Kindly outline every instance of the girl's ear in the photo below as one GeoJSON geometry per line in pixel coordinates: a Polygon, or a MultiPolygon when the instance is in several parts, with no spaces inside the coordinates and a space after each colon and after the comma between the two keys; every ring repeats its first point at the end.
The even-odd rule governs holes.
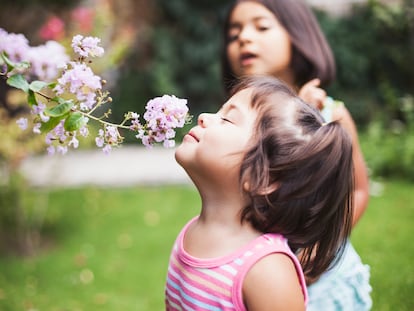
{"type": "MultiPolygon", "coordinates": [[[[279,186],[279,183],[277,182],[275,182],[265,187],[259,191],[258,190],[258,194],[263,195],[267,195],[275,191],[276,191],[279,186]]],[[[243,183],[243,190],[245,190],[247,192],[251,191],[250,190],[250,185],[247,181],[243,183]]]]}

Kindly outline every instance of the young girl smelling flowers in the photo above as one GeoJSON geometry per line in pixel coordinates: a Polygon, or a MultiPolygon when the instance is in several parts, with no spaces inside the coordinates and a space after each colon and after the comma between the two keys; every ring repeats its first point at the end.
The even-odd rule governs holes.
{"type": "Polygon", "coordinates": [[[305,310],[307,295],[305,277],[316,278],[333,265],[344,246],[350,231],[352,220],[353,171],[351,138],[338,122],[325,123],[318,112],[299,98],[286,86],[274,78],[253,77],[241,81],[232,92],[232,96],[216,114],[200,114],[198,123],[184,138],[175,155],[177,161],[186,171],[199,191],[201,198],[201,210],[199,215],[188,222],[179,234],[171,254],[166,285],[166,310],[305,310]],[[299,262],[294,253],[300,249],[303,253],[299,262]]]}

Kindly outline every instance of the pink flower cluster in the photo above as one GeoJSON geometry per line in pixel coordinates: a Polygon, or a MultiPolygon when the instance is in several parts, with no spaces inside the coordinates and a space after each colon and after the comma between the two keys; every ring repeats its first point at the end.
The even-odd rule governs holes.
{"type": "Polygon", "coordinates": [[[80,104],[80,109],[84,111],[89,110],[93,108],[96,102],[96,92],[102,89],[101,78],[93,73],[92,69],[83,63],[75,62],[70,62],[65,69],[63,75],[57,80],[58,83],[54,89],[57,95],[60,95],[67,91],[75,95],[80,104]]]}
{"type": "Polygon", "coordinates": [[[99,38],[91,37],[84,37],[80,35],[76,35],[72,41],[72,47],[75,53],[79,56],[79,60],[74,62],[69,62],[65,68],[61,78],[57,79],[58,83],[55,88],[56,94],[59,95],[63,94],[67,90],[72,94],[74,94],[79,102],[81,110],[86,111],[91,110],[94,106],[96,102],[96,95],[97,91],[102,89],[101,78],[93,73],[92,69],[87,65],[85,64],[84,59],[90,57],[99,57],[103,55],[104,49],[97,44],[101,43],[99,38]]]}
{"type": "MultiPolygon", "coordinates": [[[[88,124],[89,120],[98,121],[102,126],[95,140],[97,147],[102,149],[105,154],[109,153],[113,147],[120,145],[124,141],[118,129],[133,131],[146,147],[150,147],[158,143],[163,143],[164,147],[173,147],[175,143],[176,128],[183,127],[188,119],[188,113],[187,100],[168,95],[154,98],[147,103],[145,112],[143,116],[144,124],[140,120],[140,115],[134,112],[128,112],[121,124],[113,124],[105,120],[107,113],[102,116],[93,115],[96,109],[102,105],[112,101],[107,92],[102,92],[102,81],[100,77],[94,74],[89,65],[91,57],[102,56],[104,52],[103,48],[99,46],[100,38],[78,36],[73,37],[72,47],[78,58],[74,61],[67,61],[61,67],[60,62],[63,58],[48,53],[60,49],[58,54],[63,55],[57,42],[50,41],[43,47],[31,48],[31,52],[26,52],[29,48],[27,40],[23,35],[8,34],[0,28],[0,63],[2,59],[2,51],[14,62],[27,59],[32,60],[31,68],[43,73],[36,75],[45,81],[26,82],[21,74],[12,71],[4,73],[9,77],[8,83],[27,92],[33,118],[33,132],[39,134],[45,133],[48,154],[65,154],[69,147],[78,148],[79,144],[78,136],[89,136],[88,124]],[[58,72],[59,67],[62,75],[54,83],[44,83],[55,77],[54,70],[58,72]],[[47,93],[40,93],[46,87],[55,95],[48,97],[47,93]],[[38,100],[34,94],[39,94],[43,101],[38,100]],[[45,62],[54,62],[54,67],[45,62]],[[28,59],[27,55],[37,55],[28,59]],[[47,107],[52,103],[54,107],[47,107]]],[[[23,130],[29,127],[27,118],[21,118],[16,122],[23,130]]],[[[14,65],[7,62],[8,68],[14,65]]]]}
{"type": "Polygon", "coordinates": [[[47,40],[58,40],[62,39],[65,35],[65,25],[63,20],[57,16],[54,16],[54,15],[49,17],[45,24],[41,27],[39,31],[39,35],[42,39],[47,40]]]}
{"type": "Polygon", "coordinates": [[[7,33],[4,29],[0,28],[0,53],[5,52],[10,60],[14,62],[20,62],[25,61],[31,64],[31,66],[26,74],[29,79],[37,79],[49,82],[55,79],[59,74],[62,68],[69,60],[69,56],[65,53],[65,49],[62,45],[55,41],[49,41],[42,45],[31,47],[26,37],[21,34],[7,33]]]}
{"type": "Polygon", "coordinates": [[[122,138],[116,126],[111,125],[107,125],[103,127],[105,128],[104,129],[100,129],[99,132],[98,137],[95,138],[95,140],[97,147],[102,148],[103,152],[108,155],[111,150],[112,150],[112,146],[114,146],[118,145],[121,140],[122,142],[122,138]]]}
{"type": "Polygon", "coordinates": [[[0,52],[5,52],[11,60],[17,62],[27,60],[26,57],[27,51],[29,48],[29,43],[26,37],[22,34],[7,33],[4,29],[0,28],[0,52]]]}
{"type": "Polygon", "coordinates": [[[101,40],[99,38],[95,37],[84,37],[80,35],[75,35],[77,36],[74,36],[72,41],[72,45],[71,45],[75,53],[81,57],[87,58],[88,57],[99,57],[103,55],[104,54],[104,50],[103,48],[99,46],[99,44],[101,40]]]}
{"type": "Polygon", "coordinates": [[[146,125],[145,130],[139,131],[136,137],[142,140],[142,142],[145,146],[150,147],[155,143],[163,142],[164,147],[174,147],[175,143],[174,138],[176,133],[174,129],[177,128],[183,127],[186,121],[186,117],[188,113],[187,100],[185,99],[180,99],[174,96],[164,95],[165,96],[155,98],[149,101],[146,106],[146,111],[143,116],[146,121],[146,125]]]}
{"type": "MultiPolygon", "coordinates": [[[[56,153],[64,155],[68,152],[68,147],[72,147],[77,149],[79,145],[79,141],[77,138],[78,131],[69,131],[65,130],[64,123],[63,119],[55,128],[46,135],[47,152],[49,155],[53,155],[56,153]]],[[[79,134],[84,137],[88,136],[89,131],[86,125],[79,129],[79,134]]]]}

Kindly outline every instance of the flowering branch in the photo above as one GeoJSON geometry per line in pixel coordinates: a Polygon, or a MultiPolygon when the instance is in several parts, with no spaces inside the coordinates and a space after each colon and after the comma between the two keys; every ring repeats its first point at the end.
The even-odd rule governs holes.
{"type": "MultiPolygon", "coordinates": [[[[107,121],[111,111],[109,110],[99,117],[94,114],[99,107],[112,102],[109,92],[101,90],[106,82],[93,72],[89,65],[93,57],[101,57],[104,53],[104,49],[99,46],[100,39],[95,37],[74,36],[72,42],[72,48],[77,57],[75,61],[70,61],[58,43],[50,41],[44,46],[34,48],[30,48],[24,35],[9,34],[0,28],[0,74],[5,76],[9,86],[22,90],[27,94],[27,101],[31,109],[33,128],[33,132],[37,134],[45,134],[48,154],[65,154],[69,147],[78,148],[79,144],[78,135],[85,137],[89,135],[88,124],[90,120],[96,121],[101,127],[95,140],[97,147],[102,148],[104,153],[109,153],[113,147],[118,146],[123,142],[124,137],[120,134],[119,129],[129,130],[135,133],[135,137],[148,147],[158,143],[163,143],[164,147],[174,147],[175,128],[183,127],[191,119],[188,113],[187,100],[167,95],[150,100],[147,104],[143,118],[145,122],[141,123],[139,113],[129,112],[124,115],[124,119],[119,125],[107,121]],[[39,57],[39,51],[44,57],[39,57]],[[39,80],[32,80],[33,76],[39,80]]],[[[21,118],[16,122],[24,131],[29,125],[29,119],[21,118]]]]}

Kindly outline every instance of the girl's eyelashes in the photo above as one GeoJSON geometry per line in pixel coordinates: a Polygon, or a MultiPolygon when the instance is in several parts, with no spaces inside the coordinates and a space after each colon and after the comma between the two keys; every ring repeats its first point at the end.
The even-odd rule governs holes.
{"type": "MultiPolygon", "coordinates": [[[[232,26],[229,28],[227,38],[228,42],[232,42],[238,40],[239,36],[239,35],[243,30],[245,26],[239,25],[241,26],[232,26]]],[[[254,24],[253,27],[259,32],[264,32],[270,29],[271,25],[265,21],[260,20],[254,24]]]]}
{"type": "Polygon", "coordinates": [[[232,123],[232,124],[234,123],[230,120],[224,117],[221,117],[221,120],[225,122],[232,123]]]}
{"type": "Polygon", "coordinates": [[[262,27],[257,27],[258,30],[262,32],[269,30],[270,27],[264,26],[260,26],[262,27]]]}
{"type": "Polygon", "coordinates": [[[232,42],[238,39],[240,31],[238,31],[232,30],[234,31],[230,31],[227,36],[227,40],[230,42],[232,42]]]}
{"type": "Polygon", "coordinates": [[[227,42],[232,42],[237,40],[238,39],[238,35],[231,35],[233,36],[228,36],[227,40],[229,41],[227,42]]]}

